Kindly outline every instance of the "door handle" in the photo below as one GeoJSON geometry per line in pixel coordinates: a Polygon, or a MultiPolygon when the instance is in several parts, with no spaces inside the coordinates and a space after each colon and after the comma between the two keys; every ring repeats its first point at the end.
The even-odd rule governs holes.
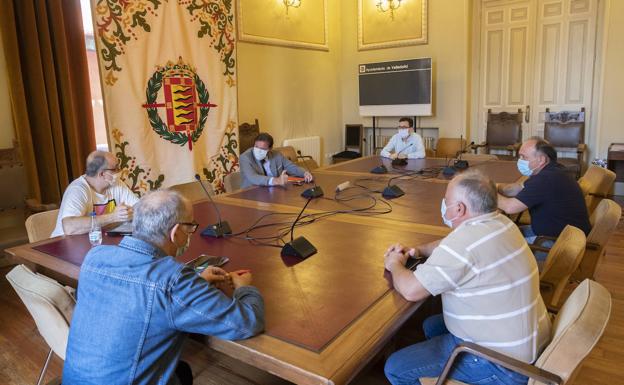
{"type": "Polygon", "coordinates": [[[526,105],[525,116],[525,122],[528,123],[530,122],[530,105],[526,105]]]}

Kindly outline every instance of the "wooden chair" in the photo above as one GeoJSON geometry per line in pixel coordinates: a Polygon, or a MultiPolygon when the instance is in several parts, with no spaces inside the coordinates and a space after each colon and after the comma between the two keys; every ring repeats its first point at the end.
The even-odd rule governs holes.
{"type": "Polygon", "coordinates": [[[34,273],[23,265],[18,265],[9,272],[6,277],[32,316],[39,332],[50,348],[49,352],[38,379],[37,385],[41,384],[53,353],[64,360],[66,351],[70,323],[76,302],[73,296],[73,289],[64,287],[57,282],[43,275],[34,273]]]}
{"type": "Polygon", "coordinates": [[[522,110],[519,109],[517,113],[506,113],[508,112],[492,113],[490,109],[488,112],[486,135],[486,141],[480,144],[472,146],[476,155],[479,148],[484,148],[486,154],[490,154],[492,150],[504,151],[508,154],[499,156],[510,159],[516,159],[518,151],[522,143],[522,110]]]}
{"type": "Polygon", "coordinates": [[[574,153],[574,157],[568,157],[558,156],[558,163],[562,164],[569,173],[576,179],[578,179],[585,167],[585,155],[587,151],[587,147],[584,143],[585,113],[585,109],[581,107],[581,111],[576,111],[570,112],[566,111],[558,112],[550,112],[549,108],[546,107],[544,127],[544,139],[548,141],[555,149],[559,153],[574,153]]]}
{"type": "Polygon", "coordinates": [[[587,243],[585,251],[578,268],[573,274],[572,278],[576,281],[580,281],[587,278],[593,279],[596,267],[600,258],[605,254],[605,247],[610,236],[614,231],[620,220],[622,213],[621,207],[615,202],[609,199],[603,199],[598,205],[590,217],[590,221],[592,228],[587,237],[587,243]]]}
{"type": "Polygon", "coordinates": [[[242,123],[239,127],[239,153],[242,153],[248,149],[254,146],[254,141],[255,137],[259,134],[259,124],[258,119],[255,119],[255,124],[246,123],[242,123]]]}
{"type": "Polygon", "coordinates": [[[616,174],[612,171],[592,164],[578,181],[580,187],[583,192],[588,212],[591,215],[602,199],[606,198],[612,189],[616,176],[616,174]]]}
{"type": "MultiPolygon", "coordinates": [[[[176,191],[193,203],[206,199],[207,199],[206,193],[198,181],[191,182],[175,185],[168,187],[172,190],[176,191]]],[[[214,191],[211,184],[203,182],[205,187],[211,195],[214,195],[214,191]]]]}
{"type": "Polygon", "coordinates": [[[226,192],[228,193],[233,192],[239,190],[242,182],[242,178],[240,170],[229,174],[224,177],[224,187],[226,192]]]}
{"type": "Polygon", "coordinates": [[[569,281],[572,274],[578,267],[585,250],[586,238],[584,232],[576,227],[567,225],[561,233],[550,250],[532,246],[532,250],[536,249],[547,252],[548,254],[540,273],[540,291],[545,304],[552,309],[556,309],[560,301],[562,293],[569,281]]]}
{"type": "Polygon", "coordinates": [[[436,144],[435,157],[446,158],[454,158],[458,156],[458,154],[463,152],[466,148],[466,140],[461,138],[439,138],[436,144]]]}
{"type": "Polygon", "coordinates": [[[318,165],[310,155],[305,156],[301,155],[300,151],[295,151],[294,147],[290,146],[285,146],[283,147],[279,147],[273,148],[273,151],[276,151],[282,154],[283,156],[304,169],[309,170],[318,168],[318,165]]]}
{"type": "Polygon", "coordinates": [[[589,280],[585,280],[574,290],[554,319],[552,330],[551,342],[541,354],[534,365],[525,363],[474,343],[464,342],[454,349],[439,379],[425,378],[419,379],[423,385],[462,384],[461,382],[447,379],[454,362],[458,355],[465,352],[481,357],[502,366],[529,377],[528,385],[544,384],[564,384],[571,383],[575,376],[577,369],[599,340],[605,329],[609,319],[612,305],[611,296],[606,288],[596,282],[589,280]]]}
{"type": "Polygon", "coordinates": [[[26,219],[25,224],[29,242],[31,243],[50,238],[50,236],[56,225],[59,209],[32,214],[26,219]]]}

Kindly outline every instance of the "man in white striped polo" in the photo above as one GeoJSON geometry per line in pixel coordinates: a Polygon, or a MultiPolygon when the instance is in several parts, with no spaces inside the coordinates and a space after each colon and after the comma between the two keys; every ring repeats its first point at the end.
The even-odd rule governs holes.
{"type": "MultiPolygon", "coordinates": [[[[470,171],[457,176],[449,183],[442,205],[442,220],[454,230],[444,239],[413,248],[407,248],[399,244],[390,246],[385,255],[385,267],[392,275],[395,289],[409,301],[420,301],[431,295],[442,295],[443,314],[428,318],[423,325],[427,340],[400,350],[391,355],[385,366],[386,375],[392,384],[420,384],[418,378],[439,376],[454,347],[463,341],[471,341],[528,363],[534,362],[549,341],[550,323],[539,289],[539,276],[536,261],[518,228],[506,217],[497,211],[497,187],[484,175],[470,171]],[[429,258],[413,272],[404,266],[409,256],[415,257],[424,256],[429,258]]],[[[463,353],[451,371],[451,378],[470,384],[526,384],[527,378],[476,356],[463,353]]]]}

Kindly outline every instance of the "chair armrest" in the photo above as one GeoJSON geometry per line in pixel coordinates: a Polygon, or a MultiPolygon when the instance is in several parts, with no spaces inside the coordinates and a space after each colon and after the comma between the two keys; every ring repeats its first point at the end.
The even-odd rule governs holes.
{"type": "Polygon", "coordinates": [[[537,380],[543,383],[554,385],[558,385],[563,384],[563,380],[557,375],[542,369],[489,349],[470,342],[461,342],[453,351],[447,362],[441,375],[437,380],[436,385],[443,385],[447,378],[457,357],[462,353],[469,353],[488,360],[489,361],[526,376],[537,380]]]}
{"type": "Polygon", "coordinates": [[[600,245],[592,242],[586,242],[586,247],[584,248],[591,250],[598,250],[600,249],[600,245]]]}
{"type": "Polygon", "coordinates": [[[548,240],[555,241],[557,240],[557,237],[556,237],[541,235],[542,236],[537,236],[533,244],[534,245],[542,247],[541,244],[546,241],[548,240]]]}
{"type": "Polygon", "coordinates": [[[540,246],[533,244],[529,245],[529,246],[532,251],[540,251],[548,253],[550,250],[550,249],[540,246]]]}
{"type": "Polygon", "coordinates": [[[585,153],[583,152],[587,151],[587,145],[583,143],[581,143],[577,145],[577,153],[585,153]]]}

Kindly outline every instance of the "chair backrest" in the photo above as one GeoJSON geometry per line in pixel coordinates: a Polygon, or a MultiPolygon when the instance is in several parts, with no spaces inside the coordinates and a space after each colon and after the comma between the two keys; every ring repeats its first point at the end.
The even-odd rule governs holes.
{"type": "Polygon", "coordinates": [[[541,286],[546,285],[547,292],[542,294],[544,301],[555,308],[558,304],[564,289],[569,281],[571,275],[577,269],[585,250],[586,237],[583,231],[571,225],[567,225],[560,234],[552,248],[550,249],[540,275],[540,282],[541,286]]]}
{"type": "Polygon", "coordinates": [[[23,265],[18,265],[9,272],[6,277],[32,316],[37,326],[39,332],[49,346],[64,361],[70,323],[75,305],[75,300],[64,287],[57,282],[40,274],[36,274],[23,265]]]}
{"type": "Polygon", "coordinates": [[[616,174],[612,171],[592,164],[578,181],[580,187],[584,195],[589,214],[591,215],[597,206],[603,198],[607,197],[612,187],[616,177],[616,174]]]}
{"type": "Polygon", "coordinates": [[[246,123],[242,123],[239,127],[239,152],[242,153],[248,149],[254,146],[254,141],[255,137],[259,134],[259,124],[258,119],[255,119],[255,124],[246,123]]]}
{"type": "MultiPolygon", "coordinates": [[[[551,342],[540,356],[535,365],[538,367],[558,375],[567,383],[572,380],[576,370],[585,357],[589,354],[604,332],[611,312],[611,297],[606,288],[596,282],[589,280],[585,280],[574,290],[558,313],[553,324],[551,342]]],[[[529,380],[528,385],[540,384],[536,381],[529,380]]]]}
{"type": "Polygon", "coordinates": [[[580,112],[575,111],[571,112],[566,111],[558,112],[551,112],[546,108],[544,127],[544,139],[551,143],[552,146],[560,150],[571,149],[576,150],[578,145],[584,143],[585,113],[583,107],[580,112]]]}
{"type": "Polygon", "coordinates": [[[584,255],[576,272],[574,273],[573,278],[579,281],[586,278],[593,278],[597,263],[600,257],[604,252],[607,241],[615,229],[620,220],[622,213],[621,207],[611,199],[603,199],[598,205],[590,217],[590,221],[592,228],[587,238],[587,246],[584,255]]]}
{"type": "Polygon", "coordinates": [[[277,147],[273,148],[273,151],[276,151],[280,153],[286,158],[292,162],[295,163],[298,161],[297,154],[293,146],[285,146],[283,147],[277,147]]]}
{"type": "Polygon", "coordinates": [[[28,217],[25,222],[25,226],[27,231],[29,242],[37,242],[49,238],[55,227],[59,210],[56,209],[33,214],[28,217]]]}
{"type": "Polygon", "coordinates": [[[435,151],[436,157],[447,158],[445,157],[453,158],[457,156],[457,154],[466,148],[466,140],[459,138],[438,138],[435,151]]]}
{"type": "MultiPolygon", "coordinates": [[[[189,200],[194,203],[202,200],[207,199],[206,193],[201,186],[199,181],[190,182],[176,185],[168,187],[172,190],[176,191],[189,200]]],[[[214,195],[214,191],[211,184],[206,182],[202,182],[204,186],[208,191],[212,195],[214,195]]]]}
{"type": "Polygon", "coordinates": [[[512,113],[503,112],[495,113],[488,111],[486,141],[488,147],[503,147],[517,144],[522,142],[522,112],[512,113]]]}
{"type": "Polygon", "coordinates": [[[240,189],[242,181],[241,171],[235,171],[237,172],[232,172],[224,177],[224,187],[226,192],[229,193],[240,189]]]}

